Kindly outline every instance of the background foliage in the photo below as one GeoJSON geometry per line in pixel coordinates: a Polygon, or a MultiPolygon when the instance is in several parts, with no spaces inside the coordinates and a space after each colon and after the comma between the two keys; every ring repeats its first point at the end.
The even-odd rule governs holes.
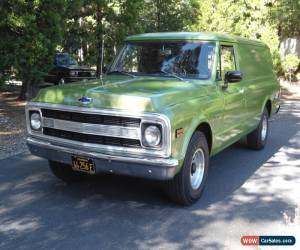
{"type": "Polygon", "coordinates": [[[102,52],[102,46],[104,42],[104,64],[109,64],[121,45],[124,38],[128,35],[145,32],[180,31],[213,31],[230,33],[254,39],[259,39],[267,43],[271,50],[275,67],[278,74],[282,73],[282,60],[279,55],[279,43],[283,38],[300,35],[300,0],[164,0],[0,0],[0,74],[3,82],[7,72],[13,72],[15,77],[23,82],[23,87],[20,97],[30,96],[31,87],[40,82],[53,63],[53,56],[56,51],[65,51],[70,53],[74,56],[83,64],[96,67],[99,74],[102,52]]]}
{"type": "Polygon", "coordinates": [[[288,77],[290,82],[291,82],[293,75],[296,71],[298,68],[300,61],[300,59],[296,56],[293,54],[288,54],[283,58],[283,62],[282,63],[283,69],[285,73],[288,77]]]}

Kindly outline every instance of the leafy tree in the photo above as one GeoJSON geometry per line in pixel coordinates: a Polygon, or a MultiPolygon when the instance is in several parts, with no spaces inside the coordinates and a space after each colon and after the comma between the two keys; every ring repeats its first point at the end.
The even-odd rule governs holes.
{"type": "Polygon", "coordinates": [[[17,78],[23,81],[23,85],[20,97],[24,99],[26,93],[30,94],[32,87],[39,83],[52,65],[54,53],[58,50],[65,51],[75,55],[80,62],[91,66],[96,66],[100,74],[103,60],[106,64],[111,61],[127,35],[146,32],[183,31],[209,31],[224,32],[264,41],[269,45],[277,72],[281,73],[281,66],[282,62],[278,52],[280,40],[286,37],[300,35],[299,21],[300,17],[300,0],[163,0],[13,0],[1,0],[0,5],[0,77],[7,70],[13,69],[17,78]]]}
{"type": "MultiPolygon", "coordinates": [[[[76,9],[72,0],[67,3],[69,5],[66,18],[67,18],[65,28],[65,40],[64,47],[66,51],[77,54],[78,59],[89,65],[96,65],[98,74],[100,75],[102,58],[102,48],[106,43],[104,42],[110,40],[113,45],[117,42],[112,37],[114,33],[118,30],[117,26],[113,25],[117,19],[118,10],[120,10],[119,1],[95,0],[75,0],[76,9]]],[[[107,48],[111,50],[111,45],[107,48]]]]}
{"type": "Polygon", "coordinates": [[[270,15],[270,19],[273,23],[277,25],[278,33],[278,35],[282,38],[294,36],[296,35],[300,35],[300,26],[299,22],[300,18],[300,0],[268,0],[268,7],[269,5],[271,11],[270,15]]]}
{"type": "Polygon", "coordinates": [[[199,6],[201,1],[193,0],[147,0],[144,4],[144,10],[141,14],[141,23],[144,27],[145,32],[149,32],[176,31],[181,31],[188,30],[190,25],[192,25],[197,19],[199,12],[199,6]]]}
{"type": "Polygon", "coordinates": [[[281,71],[281,64],[278,50],[280,41],[278,31],[277,22],[274,21],[274,16],[272,13],[273,4],[269,4],[271,0],[229,0],[225,1],[221,0],[207,0],[200,3],[200,15],[198,16],[198,20],[191,28],[192,30],[203,31],[211,31],[234,34],[252,39],[259,39],[266,43],[270,48],[272,55],[275,68],[278,73],[281,71]]]}
{"type": "Polygon", "coordinates": [[[282,63],[285,74],[288,75],[289,79],[290,83],[292,79],[292,77],[298,68],[299,67],[300,59],[296,56],[293,54],[289,54],[285,56],[282,63]]]}
{"type": "Polygon", "coordinates": [[[41,81],[52,65],[55,51],[57,46],[61,42],[62,29],[62,19],[60,14],[64,12],[65,4],[64,0],[38,0],[32,1],[14,0],[1,1],[1,10],[0,14],[1,18],[0,34],[2,39],[0,41],[1,54],[5,54],[4,62],[1,67],[13,66],[16,70],[17,76],[23,83],[20,95],[20,99],[25,99],[32,95],[32,86],[36,85],[41,81]]]}

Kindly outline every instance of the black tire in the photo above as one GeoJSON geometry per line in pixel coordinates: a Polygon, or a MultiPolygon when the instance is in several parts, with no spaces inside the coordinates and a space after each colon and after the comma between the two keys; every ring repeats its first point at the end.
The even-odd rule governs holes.
{"type": "Polygon", "coordinates": [[[58,178],[64,181],[65,182],[76,182],[82,180],[84,176],[84,174],[74,171],[72,169],[70,165],[48,160],[49,166],[53,174],[58,178]]]}
{"type": "Polygon", "coordinates": [[[65,79],[63,78],[61,78],[58,82],[57,84],[60,85],[64,85],[65,83],[65,79]]]}
{"type": "Polygon", "coordinates": [[[249,148],[256,150],[260,150],[264,148],[266,144],[269,132],[269,113],[267,109],[265,108],[261,117],[260,123],[256,129],[247,135],[247,143],[249,148]],[[266,125],[266,132],[265,136],[262,135],[263,127],[265,127],[266,125]]]}
{"type": "Polygon", "coordinates": [[[170,198],[174,201],[183,205],[191,205],[197,201],[201,196],[204,189],[208,173],[209,159],[209,150],[207,140],[204,134],[200,131],[196,131],[193,135],[188,146],[187,152],[185,158],[183,165],[180,171],[173,179],[168,182],[167,189],[168,194],[170,198]],[[201,183],[199,187],[195,189],[193,188],[191,183],[192,163],[193,158],[195,153],[200,150],[203,152],[204,160],[204,172],[203,177],[201,183]]]}

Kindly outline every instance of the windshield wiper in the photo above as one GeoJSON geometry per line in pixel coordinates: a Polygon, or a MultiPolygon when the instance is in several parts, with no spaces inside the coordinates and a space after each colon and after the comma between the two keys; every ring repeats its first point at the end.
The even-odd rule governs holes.
{"type": "Polygon", "coordinates": [[[176,74],[175,72],[168,72],[163,70],[159,70],[166,75],[171,76],[178,79],[182,81],[184,81],[184,79],[176,74]]]}
{"type": "Polygon", "coordinates": [[[130,76],[134,78],[136,77],[136,76],[127,72],[123,71],[116,70],[112,71],[111,71],[106,74],[116,74],[114,73],[121,74],[130,76]]]}

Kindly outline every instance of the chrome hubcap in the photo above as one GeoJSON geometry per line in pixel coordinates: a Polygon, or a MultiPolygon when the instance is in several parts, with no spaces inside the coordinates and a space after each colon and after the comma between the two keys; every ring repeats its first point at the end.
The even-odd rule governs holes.
{"type": "Polygon", "coordinates": [[[263,119],[262,123],[261,136],[261,140],[264,141],[266,139],[268,126],[267,116],[264,116],[263,119]]]}
{"type": "Polygon", "coordinates": [[[60,78],[59,85],[63,85],[65,82],[66,81],[62,78],[61,80],[60,78]]]}
{"type": "Polygon", "coordinates": [[[193,190],[197,190],[200,186],[202,182],[204,175],[205,163],[205,159],[203,150],[200,148],[198,149],[197,149],[193,156],[191,165],[190,176],[191,185],[193,189],[193,190]]]}

